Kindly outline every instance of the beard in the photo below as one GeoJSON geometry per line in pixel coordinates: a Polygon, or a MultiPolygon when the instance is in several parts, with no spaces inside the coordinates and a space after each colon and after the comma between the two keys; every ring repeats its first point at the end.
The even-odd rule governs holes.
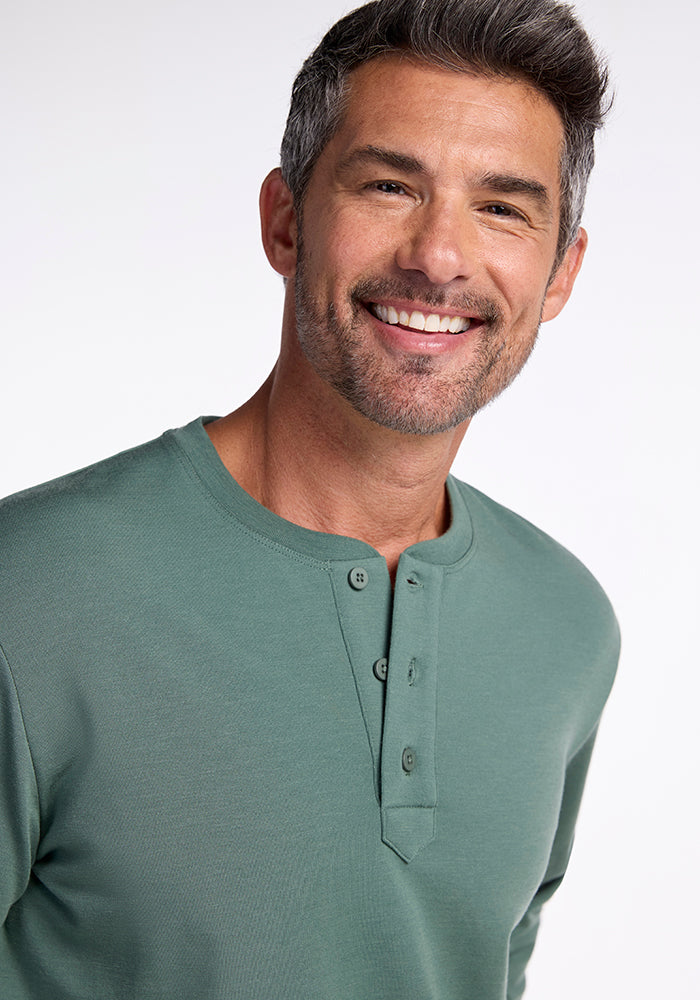
{"type": "Polygon", "coordinates": [[[493,300],[476,294],[448,295],[439,288],[406,280],[362,279],[351,289],[348,298],[351,310],[348,320],[341,320],[333,303],[323,310],[314,299],[306,272],[302,246],[298,246],[295,292],[297,334],[302,351],[316,373],[361,414],[379,425],[404,434],[431,435],[447,431],[470,419],[513,381],[528,359],[537,338],[539,323],[525,336],[509,337],[502,310],[493,300]],[[473,338],[469,356],[458,369],[446,370],[441,358],[424,355],[392,356],[374,347],[366,329],[369,321],[364,303],[382,300],[419,300],[429,306],[457,315],[478,315],[483,322],[459,336],[473,338]]]}

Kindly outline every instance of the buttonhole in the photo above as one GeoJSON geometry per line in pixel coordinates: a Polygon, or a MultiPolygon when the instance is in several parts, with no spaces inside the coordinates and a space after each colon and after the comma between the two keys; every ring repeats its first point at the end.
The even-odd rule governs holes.
{"type": "Polygon", "coordinates": [[[409,686],[413,686],[416,678],[416,661],[414,657],[410,662],[408,670],[408,682],[409,686]]]}

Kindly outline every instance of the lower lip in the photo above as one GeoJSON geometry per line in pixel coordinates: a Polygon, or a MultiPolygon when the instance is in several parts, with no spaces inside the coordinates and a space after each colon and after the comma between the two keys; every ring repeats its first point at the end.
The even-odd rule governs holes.
{"type": "Polygon", "coordinates": [[[442,333],[427,333],[396,325],[387,324],[378,319],[372,312],[365,307],[365,311],[372,321],[384,341],[391,347],[403,353],[409,353],[427,355],[439,355],[453,352],[461,349],[471,333],[477,328],[479,324],[471,324],[468,329],[458,334],[442,333]]]}

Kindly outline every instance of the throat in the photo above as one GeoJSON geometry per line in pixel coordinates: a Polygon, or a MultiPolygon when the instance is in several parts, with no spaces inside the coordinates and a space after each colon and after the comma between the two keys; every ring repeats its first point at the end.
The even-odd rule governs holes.
{"type": "Polygon", "coordinates": [[[277,397],[273,377],[250,401],[226,417],[205,427],[226,469],[246,492],[267,509],[298,526],[324,533],[354,537],[372,546],[384,556],[393,577],[400,554],[411,545],[440,536],[450,523],[445,481],[465,428],[438,435],[406,435],[381,427],[361,416],[343,400],[339,409],[320,399],[315,406],[306,396],[303,408],[298,406],[299,394],[290,402],[285,391],[277,397]]]}

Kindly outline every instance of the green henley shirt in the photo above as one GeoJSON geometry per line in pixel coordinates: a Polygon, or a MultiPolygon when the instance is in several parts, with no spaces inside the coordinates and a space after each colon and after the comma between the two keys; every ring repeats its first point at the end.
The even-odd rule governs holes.
{"type": "Polygon", "coordinates": [[[472,488],[448,478],[452,525],[442,537],[409,547],[401,557],[393,592],[384,558],[363,541],[301,529],[258,505],[227,473],[199,420],[148,444],[11,499],[0,505],[0,996],[5,1000],[510,1000],[521,997],[541,905],[564,875],[591,748],[616,665],[619,633],[606,597],[581,564],[541,531],[472,488]]]}

